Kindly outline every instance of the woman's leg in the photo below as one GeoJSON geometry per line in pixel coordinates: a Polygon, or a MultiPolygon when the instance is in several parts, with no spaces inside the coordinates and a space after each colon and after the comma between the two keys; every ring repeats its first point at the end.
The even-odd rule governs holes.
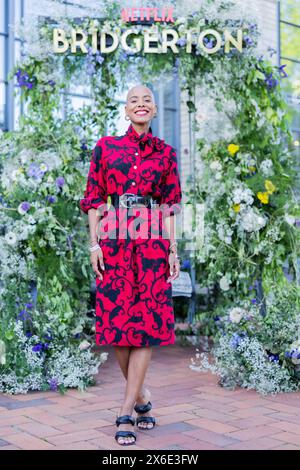
{"type": "Polygon", "coordinates": [[[127,373],[129,360],[130,350],[132,348],[128,347],[115,346],[114,348],[117,359],[125,379],[127,380],[127,373]]]}
{"type": "MultiPolygon", "coordinates": [[[[119,414],[122,415],[127,414],[132,415],[134,406],[137,398],[140,394],[148,367],[152,356],[152,347],[131,347],[129,352],[127,372],[127,381],[124,401],[119,414]]],[[[126,356],[127,351],[125,351],[119,362],[121,369],[126,372],[126,356]]],[[[132,430],[132,426],[129,424],[119,425],[119,430],[132,430]]],[[[120,443],[133,441],[133,438],[129,437],[127,438],[119,438],[120,443]]],[[[116,352],[118,359],[122,356],[122,351],[116,349],[116,352]]]]}

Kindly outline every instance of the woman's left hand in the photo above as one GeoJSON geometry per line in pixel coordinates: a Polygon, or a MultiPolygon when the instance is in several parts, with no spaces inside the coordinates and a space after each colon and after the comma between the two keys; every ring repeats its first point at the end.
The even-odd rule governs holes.
{"type": "Polygon", "coordinates": [[[179,277],[180,267],[180,262],[178,258],[177,259],[176,254],[171,252],[169,255],[169,259],[170,275],[168,279],[167,278],[167,282],[172,282],[170,281],[174,280],[179,277]]]}

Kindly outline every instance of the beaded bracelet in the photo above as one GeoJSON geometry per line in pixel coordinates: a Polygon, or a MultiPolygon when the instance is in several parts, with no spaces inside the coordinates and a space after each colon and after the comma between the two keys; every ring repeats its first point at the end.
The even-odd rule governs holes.
{"type": "Polygon", "coordinates": [[[96,244],[91,247],[89,247],[90,252],[93,252],[98,250],[99,248],[100,250],[100,247],[98,243],[96,244]]]}
{"type": "Polygon", "coordinates": [[[173,245],[177,246],[177,242],[175,241],[171,243],[169,247],[169,251],[171,251],[172,246],[175,246],[173,245]]]}

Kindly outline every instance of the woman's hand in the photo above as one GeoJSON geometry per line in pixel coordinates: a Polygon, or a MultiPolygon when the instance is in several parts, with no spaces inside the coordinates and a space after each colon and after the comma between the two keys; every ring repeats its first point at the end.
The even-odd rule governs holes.
{"type": "Polygon", "coordinates": [[[99,249],[95,251],[90,254],[90,258],[93,269],[93,270],[100,280],[103,280],[103,276],[99,269],[99,265],[104,272],[105,268],[103,259],[103,255],[101,247],[99,247],[99,249]]]}
{"type": "Polygon", "coordinates": [[[167,280],[167,282],[172,282],[170,281],[174,280],[179,277],[180,268],[180,264],[179,260],[176,256],[176,253],[170,252],[169,257],[170,276],[169,277],[167,280]]]}

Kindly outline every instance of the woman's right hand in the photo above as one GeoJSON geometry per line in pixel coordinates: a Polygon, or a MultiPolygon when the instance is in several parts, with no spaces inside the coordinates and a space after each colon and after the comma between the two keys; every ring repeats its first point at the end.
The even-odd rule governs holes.
{"type": "Polygon", "coordinates": [[[90,258],[93,269],[93,270],[100,280],[103,280],[103,276],[99,269],[99,265],[104,272],[105,268],[103,259],[103,255],[101,247],[99,247],[99,249],[95,251],[90,254],[90,258]]]}

